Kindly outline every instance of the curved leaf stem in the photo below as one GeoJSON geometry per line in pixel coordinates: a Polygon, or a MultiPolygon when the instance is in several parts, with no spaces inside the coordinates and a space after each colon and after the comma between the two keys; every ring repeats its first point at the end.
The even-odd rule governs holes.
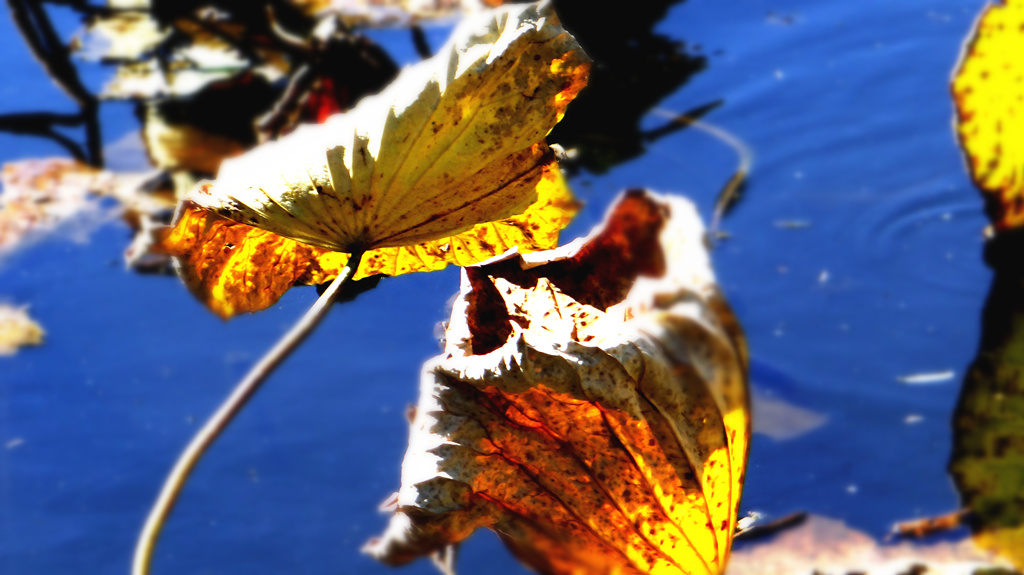
{"type": "Polygon", "coordinates": [[[260,360],[246,375],[203,427],[194,437],[179,457],[164,484],[155,503],[148,516],[136,545],[132,568],[133,575],[148,575],[157,540],[188,478],[202,456],[270,375],[318,325],[339,294],[341,288],[358,268],[362,253],[353,253],[348,264],[304,315],[260,360]]]}

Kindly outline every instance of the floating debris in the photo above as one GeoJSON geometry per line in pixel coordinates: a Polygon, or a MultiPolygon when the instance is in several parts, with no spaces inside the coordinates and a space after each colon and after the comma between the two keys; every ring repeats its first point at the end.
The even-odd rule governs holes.
{"type": "Polygon", "coordinates": [[[781,26],[790,26],[796,22],[796,17],[791,14],[776,14],[773,12],[768,12],[765,18],[765,22],[769,24],[781,26]]]}
{"type": "Polygon", "coordinates": [[[28,345],[39,345],[43,343],[44,331],[36,322],[29,317],[26,307],[16,307],[0,304],[0,356],[14,355],[20,347],[28,345]]]}
{"type": "Polygon", "coordinates": [[[792,528],[800,526],[809,516],[806,512],[795,512],[773,520],[765,521],[765,515],[752,510],[749,517],[739,520],[737,533],[734,537],[734,541],[742,540],[747,541],[766,538],[792,528]]]}
{"type": "MultiPolygon", "coordinates": [[[[765,573],[820,573],[824,575],[846,575],[850,573],[862,573],[866,575],[922,574],[931,575],[967,575],[1005,565],[990,554],[976,548],[970,540],[951,541],[945,540],[923,545],[908,541],[886,544],[866,533],[855,529],[836,519],[810,514],[797,526],[779,532],[774,537],[748,543],[733,553],[728,568],[729,575],[761,575],[765,573]]],[[[995,573],[1011,572],[996,570],[995,573]]]]}
{"type": "Polygon", "coordinates": [[[914,385],[922,385],[942,383],[952,380],[955,376],[955,371],[950,370],[945,371],[920,373],[897,377],[897,381],[907,384],[914,385]]]}
{"type": "Polygon", "coordinates": [[[782,229],[802,229],[811,227],[812,222],[807,220],[777,220],[773,222],[774,227],[782,229]]]}
{"type": "Polygon", "coordinates": [[[60,229],[66,229],[77,241],[84,241],[92,230],[113,218],[120,211],[115,208],[105,208],[100,201],[101,196],[112,196],[133,211],[155,210],[161,207],[167,209],[165,204],[150,208],[150,201],[141,194],[136,193],[142,183],[153,176],[145,173],[129,173],[119,174],[97,169],[77,161],[58,158],[28,159],[3,164],[0,175],[0,258],[27,246],[34,240],[60,229]]]}
{"type": "Polygon", "coordinates": [[[737,528],[741,530],[746,530],[751,528],[758,522],[764,518],[764,514],[757,511],[748,511],[748,515],[738,520],[737,524],[737,528]]]}

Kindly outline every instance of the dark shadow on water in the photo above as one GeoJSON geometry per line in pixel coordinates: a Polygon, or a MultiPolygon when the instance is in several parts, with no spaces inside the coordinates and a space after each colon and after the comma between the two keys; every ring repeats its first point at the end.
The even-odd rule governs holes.
{"type": "MultiPolygon", "coordinates": [[[[652,32],[654,27],[679,0],[637,2],[624,9],[621,1],[555,0],[555,6],[565,28],[571,31],[594,62],[590,80],[548,139],[568,149],[576,149],[578,154],[566,167],[583,168],[594,173],[604,173],[614,166],[643,154],[647,143],[684,127],[675,123],[646,132],[640,127],[643,116],[665,97],[683,87],[696,74],[707,68],[708,62],[704,56],[689,53],[685,42],[652,32]]],[[[709,110],[703,106],[690,115],[698,115],[709,110]]]]}

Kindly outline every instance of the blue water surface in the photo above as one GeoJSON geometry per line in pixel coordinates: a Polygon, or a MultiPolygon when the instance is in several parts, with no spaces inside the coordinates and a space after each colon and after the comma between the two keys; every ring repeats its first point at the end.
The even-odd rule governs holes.
{"type": "MultiPolygon", "coordinates": [[[[731,235],[713,253],[719,279],[745,328],[753,357],[752,384],[761,392],[822,416],[824,424],[791,440],[755,435],[743,507],[775,516],[800,509],[839,518],[878,537],[896,520],[950,511],[958,500],[944,470],[951,447],[949,421],[962,375],[976,349],[980,311],[991,274],[981,262],[982,202],[966,176],[951,130],[950,72],[982,0],[825,2],[806,0],[688,1],[674,7],[657,30],[707,54],[709,66],[659,107],[680,112],[714,100],[726,101],[705,119],[744,140],[757,156],[744,199],[722,225],[731,235]],[[907,386],[896,379],[916,372],[956,372],[946,383],[907,386]]],[[[0,360],[0,574],[127,574],[135,538],[160,484],[180,450],[244,372],[317,298],[312,288],[293,289],[272,310],[224,323],[202,308],[176,279],[127,273],[120,261],[130,230],[113,222],[78,244],[59,234],[0,262],[0,301],[28,305],[47,332],[46,344],[0,360]]],[[[360,574],[392,572],[357,551],[388,521],[376,506],[396,489],[407,437],[406,406],[415,402],[420,364],[439,351],[434,329],[458,287],[458,269],[386,280],[378,288],[333,311],[317,332],[288,360],[203,460],[168,524],[156,554],[155,573],[246,574],[311,573],[360,574]]],[[[690,196],[708,216],[716,194],[737,164],[733,151],[700,131],[686,129],[650,144],[646,154],[599,175],[582,172],[571,181],[587,207],[563,237],[585,234],[622,188],[639,186],[690,196]]],[[[0,56],[6,64],[0,111],[75,110],[29,55],[8,19],[0,17],[0,56]]],[[[465,573],[523,573],[493,534],[481,532],[464,547],[458,566],[465,573]]],[[[62,149],[44,140],[0,134],[0,160],[63,155],[62,149]]],[[[138,128],[127,105],[111,104],[104,109],[104,138],[111,145],[138,128]]],[[[407,35],[389,32],[376,36],[399,58],[415,59],[407,35]]],[[[98,87],[109,70],[84,65],[87,84],[98,87]]],[[[425,560],[404,568],[409,575],[435,572],[425,560]]],[[[445,38],[444,26],[427,30],[435,47],[445,38]]],[[[73,18],[60,15],[62,30],[74,30],[73,18]]],[[[644,124],[655,128],[665,120],[651,113],[644,124]]]]}

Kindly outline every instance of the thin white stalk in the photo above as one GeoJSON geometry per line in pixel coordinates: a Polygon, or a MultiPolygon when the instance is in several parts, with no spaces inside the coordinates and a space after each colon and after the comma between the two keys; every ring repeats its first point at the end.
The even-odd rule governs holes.
{"type": "Polygon", "coordinates": [[[194,437],[180,456],[166,480],[141,532],[136,546],[132,567],[132,575],[148,575],[157,540],[189,476],[203,455],[269,376],[314,329],[322,320],[339,294],[341,288],[358,267],[362,254],[354,253],[345,269],[331,282],[326,290],[303,316],[247,374],[213,415],[194,437]]]}

